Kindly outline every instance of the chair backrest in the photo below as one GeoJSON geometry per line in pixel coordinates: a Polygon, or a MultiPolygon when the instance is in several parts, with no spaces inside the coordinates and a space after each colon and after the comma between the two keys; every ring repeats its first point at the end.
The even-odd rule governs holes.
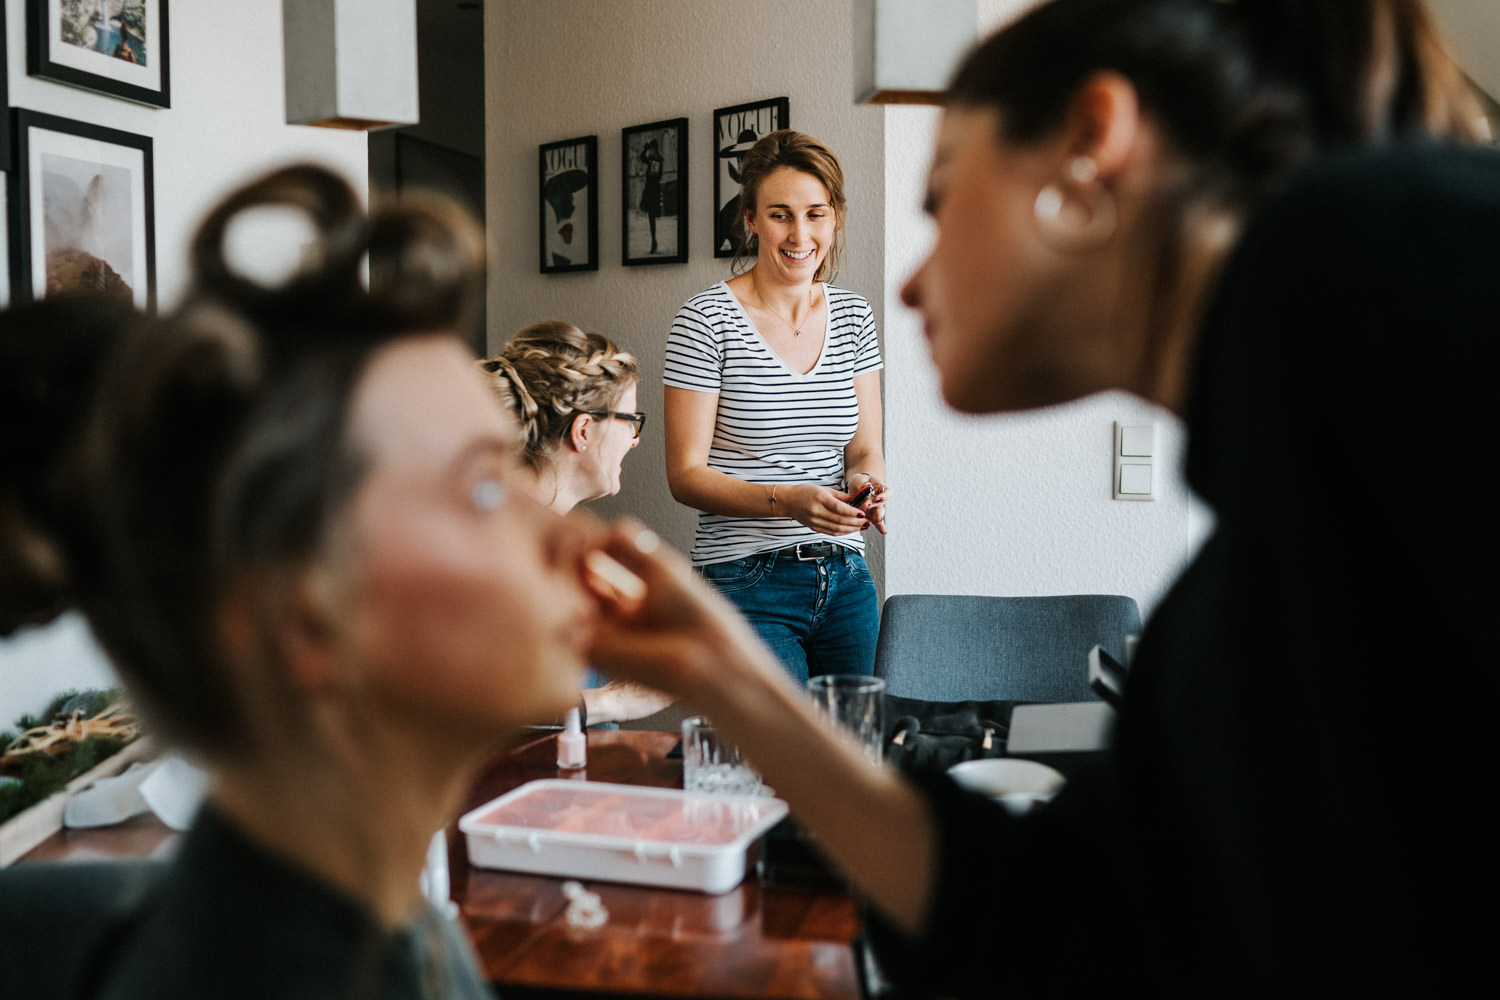
{"type": "Polygon", "coordinates": [[[1088,684],[1087,653],[1098,644],[1124,663],[1126,636],[1141,632],[1141,614],[1133,597],[1114,595],[1007,597],[937,595],[895,595],[886,600],[881,618],[874,673],[886,680],[889,694],[938,701],[985,700],[1001,699],[1043,702],[1084,701],[1095,697],[1088,684]]]}

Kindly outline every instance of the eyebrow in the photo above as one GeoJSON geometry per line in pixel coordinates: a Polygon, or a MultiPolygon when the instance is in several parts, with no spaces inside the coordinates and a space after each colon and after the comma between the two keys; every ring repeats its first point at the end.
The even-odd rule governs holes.
{"type": "MultiPolygon", "coordinates": [[[[789,211],[793,211],[792,206],[782,203],[776,203],[766,206],[767,210],[779,208],[789,211]]],[[[808,209],[824,208],[826,209],[832,207],[827,203],[814,203],[807,206],[808,209]]]]}

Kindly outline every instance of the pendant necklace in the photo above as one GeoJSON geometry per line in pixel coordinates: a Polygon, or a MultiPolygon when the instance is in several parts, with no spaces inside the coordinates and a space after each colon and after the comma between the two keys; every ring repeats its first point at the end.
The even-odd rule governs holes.
{"type": "MultiPolygon", "coordinates": [[[[784,317],[778,312],[770,307],[757,287],[756,294],[762,308],[783,322],[787,327],[793,331],[795,337],[800,337],[802,333],[801,328],[784,317]]],[[[813,306],[814,289],[810,286],[809,293],[809,317],[813,306]]]]}

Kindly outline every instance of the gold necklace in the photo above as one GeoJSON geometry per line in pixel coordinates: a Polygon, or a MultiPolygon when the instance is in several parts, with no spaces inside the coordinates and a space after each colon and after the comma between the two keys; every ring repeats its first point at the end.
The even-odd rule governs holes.
{"type": "MultiPolygon", "coordinates": [[[[770,307],[757,287],[755,291],[761,307],[783,322],[787,327],[793,331],[795,337],[800,337],[802,332],[801,328],[787,319],[770,307]]],[[[813,307],[815,288],[809,287],[809,317],[813,307]]]]}

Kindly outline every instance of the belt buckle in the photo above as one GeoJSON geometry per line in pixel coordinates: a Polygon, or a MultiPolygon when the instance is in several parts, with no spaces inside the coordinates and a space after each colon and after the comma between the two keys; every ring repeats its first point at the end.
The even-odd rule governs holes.
{"type": "Polygon", "coordinates": [[[831,543],[821,542],[807,543],[796,543],[795,554],[798,561],[816,561],[832,553],[827,547],[831,543]],[[813,554],[803,555],[804,546],[811,550],[818,550],[819,554],[813,554]]]}

